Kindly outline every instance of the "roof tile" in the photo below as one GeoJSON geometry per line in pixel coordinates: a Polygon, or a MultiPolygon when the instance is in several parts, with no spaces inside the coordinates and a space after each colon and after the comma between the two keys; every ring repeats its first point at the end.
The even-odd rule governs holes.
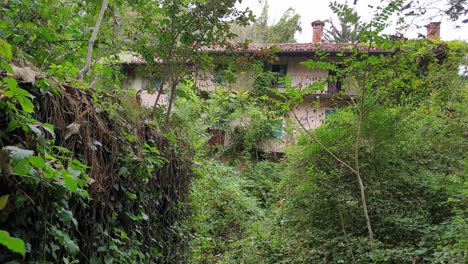
{"type": "MultiPolygon", "coordinates": [[[[340,43],[290,43],[268,44],[254,44],[252,43],[247,46],[238,45],[233,47],[232,51],[239,52],[256,52],[264,50],[271,50],[274,48],[278,49],[277,51],[282,53],[295,52],[315,52],[319,51],[326,52],[333,52],[350,51],[355,47],[362,51],[375,52],[388,52],[388,50],[378,48],[367,45],[360,44],[340,43]]],[[[209,47],[204,50],[208,51],[223,52],[223,50],[227,52],[231,50],[223,47],[217,46],[219,47],[209,47]]]]}

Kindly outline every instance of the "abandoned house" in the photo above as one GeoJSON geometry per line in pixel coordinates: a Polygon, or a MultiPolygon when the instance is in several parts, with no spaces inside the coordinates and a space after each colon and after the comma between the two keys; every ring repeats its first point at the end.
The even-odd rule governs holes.
{"type": "MultiPolygon", "coordinates": [[[[319,127],[330,113],[334,113],[334,109],[341,107],[350,103],[356,92],[351,90],[343,91],[340,100],[334,100],[334,95],[342,90],[341,80],[329,81],[329,75],[335,75],[332,71],[317,69],[310,69],[300,63],[310,60],[321,60],[320,53],[328,53],[327,60],[338,63],[342,59],[338,55],[349,51],[350,44],[344,43],[323,43],[322,38],[324,26],[324,22],[320,21],[311,22],[313,33],[310,43],[257,44],[249,44],[246,48],[228,51],[214,48],[208,50],[215,56],[228,53],[247,54],[253,54],[267,50],[274,50],[276,61],[265,63],[267,70],[278,73],[289,78],[291,86],[301,89],[317,82],[325,83],[324,87],[306,95],[302,103],[291,109],[306,129],[313,129],[319,127]]],[[[243,89],[251,89],[258,72],[257,68],[245,69],[231,82],[227,82],[217,75],[217,70],[222,69],[222,64],[215,64],[210,71],[196,72],[195,76],[197,88],[208,93],[220,89],[232,90],[243,89]]],[[[124,66],[128,86],[137,90],[141,90],[141,103],[146,106],[153,107],[158,93],[145,91],[148,86],[159,86],[160,80],[147,77],[137,71],[137,67],[144,67],[144,62],[137,58],[131,57],[123,59],[124,66]]],[[[287,136],[281,131],[275,131],[270,138],[258,144],[261,150],[268,152],[282,153],[284,146],[288,145],[292,139],[291,135],[287,136]]],[[[427,38],[438,39],[440,35],[440,23],[436,22],[427,25],[427,38]]],[[[215,141],[225,145],[229,144],[230,138],[229,132],[225,133],[216,130],[215,141]],[[219,137],[226,137],[221,141],[219,137]]],[[[388,51],[367,46],[362,46],[363,51],[376,55],[390,53],[388,51]]],[[[167,104],[167,97],[162,95],[157,104],[167,104]]],[[[282,90],[282,85],[272,84],[272,88],[282,90]]],[[[286,116],[292,117],[293,113],[289,112],[286,116]]]]}

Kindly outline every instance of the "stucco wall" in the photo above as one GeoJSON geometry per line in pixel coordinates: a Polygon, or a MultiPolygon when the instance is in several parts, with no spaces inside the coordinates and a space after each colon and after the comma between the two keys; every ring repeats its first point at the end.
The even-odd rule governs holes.
{"type": "MultiPolygon", "coordinates": [[[[151,80],[144,76],[138,70],[134,69],[126,73],[127,74],[125,82],[125,86],[129,88],[134,89],[138,91],[143,90],[140,94],[141,104],[147,107],[153,107],[157,97],[157,92],[151,93],[145,90],[144,90],[147,86],[151,84],[151,80]]],[[[166,94],[162,94],[158,102],[158,105],[163,105],[167,104],[168,100],[168,96],[166,94]]]]}
{"type": "MultiPolygon", "coordinates": [[[[328,74],[328,70],[311,70],[299,63],[308,59],[305,57],[281,57],[272,64],[287,64],[287,74],[291,79],[291,86],[299,87],[297,89],[302,89],[315,82],[322,81],[326,81],[328,74]]],[[[199,88],[206,91],[215,91],[220,89],[231,90],[251,89],[255,79],[259,72],[253,69],[255,67],[248,67],[242,71],[239,71],[236,76],[236,81],[232,83],[225,83],[221,85],[215,84],[212,80],[214,75],[210,72],[202,72],[198,74],[197,83],[199,88]]],[[[327,86],[324,84],[323,90],[314,93],[327,93],[327,86]]]]}
{"type": "MultiPolygon", "coordinates": [[[[291,86],[296,87],[300,89],[304,88],[313,83],[316,82],[326,81],[328,76],[328,70],[310,69],[309,70],[306,66],[299,64],[304,61],[308,61],[306,57],[281,57],[278,63],[281,64],[288,64],[287,70],[287,74],[291,79],[291,86]]],[[[324,85],[324,90],[315,92],[316,93],[324,93],[327,91],[327,87],[328,86],[324,85]]]]}
{"type": "Polygon", "coordinates": [[[303,132],[302,128],[297,121],[295,116],[299,119],[301,124],[307,129],[314,129],[320,127],[325,120],[326,111],[329,109],[334,109],[344,104],[334,103],[329,98],[309,97],[304,100],[304,102],[294,107],[286,116],[290,120],[288,122],[292,129],[290,130],[292,134],[284,133],[280,139],[271,138],[262,140],[259,144],[260,149],[266,152],[271,152],[284,153],[284,146],[290,145],[294,143],[296,134],[303,132]]]}
{"type": "Polygon", "coordinates": [[[237,72],[235,81],[231,83],[227,82],[222,84],[217,84],[212,81],[214,75],[210,72],[201,72],[196,75],[197,83],[197,87],[202,90],[207,91],[226,90],[230,91],[241,90],[249,90],[252,86],[258,73],[253,67],[249,69],[248,68],[244,71],[237,72]]]}

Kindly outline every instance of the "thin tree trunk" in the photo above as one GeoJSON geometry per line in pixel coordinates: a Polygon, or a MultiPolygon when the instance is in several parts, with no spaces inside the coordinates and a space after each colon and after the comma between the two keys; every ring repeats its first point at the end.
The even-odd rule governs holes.
{"type": "Polygon", "coordinates": [[[85,66],[81,69],[78,75],[79,80],[83,80],[84,77],[90,69],[91,67],[93,48],[96,39],[99,32],[102,21],[106,10],[108,6],[108,0],[103,0],[101,7],[101,9],[92,34],[88,42],[88,48],[85,66]]]}
{"type": "Polygon", "coordinates": [[[306,129],[304,125],[300,121],[294,110],[293,115],[300,125],[305,132],[317,143],[336,160],[347,168],[355,174],[358,181],[360,191],[362,207],[363,207],[364,215],[366,222],[371,248],[373,243],[373,233],[367,207],[367,203],[366,199],[365,190],[359,168],[359,142],[361,134],[361,129],[363,117],[362,109],[358,107],[359,113],[359,121],[357,134],[356,136],[354,156],[355,160],[355,166],[354,168],[344,161],[338,157],[325,146],[324,146],[316,136],[316,135],[306,129]]]}
{"type": "MultiPolygon", "coordinates": [[[[373,241],[374,239],[372,227],[367,207],[367,201],[365,192],[365,188],[363,183],[360,171],[359,149],[361,140],[362,126],[365,115],[365,104],[367,87],[366,86],[368,71],[368,60],[366,60],[366,64],[364,74],[362,81],[362,97],[360,103],[357,108],[359,116],[358,125],[355,142],[355,149],[354,153],[356,176],[360,191],[362,205],[369,237],[369,244],[372,251],[373,248],[373,241]]],[[[369,44],[368,53],[370,50],[371,44],[369,44]]]]}
{"type": "Polygon", "coordinates": [[[171,87],[171,92],[167,110],[165,122],[168,123],[169,119],[170,119],[170,115],[172,108],[173,102],[175,98],[176,90],[176,88],[178,84],[178,82],[174,80],[172,80],[171,87]]]}
{"type": "Polygon", "coordinates": [[[327,152],[336,160],[347,168],[355,174],[356,174],[356,170],[353,168],[347,163],[338,157],[325,146],[321,143],[321,142],[317,137],[317,136],[305,128],[305,126],[301,123],[294,110],[293,109],[293,114],[296,120],[300,125],[305,132],[317,143],[327,152]]]}
{"type": "Polygon", "coordinates": [[[372,249],[373,241],[373,233],[370,218],[368,213],[366,196],[365,193],[365,189],[360,172],[359,153],[359,145],[361,134],[363,117],[362,108],[359,112],[359,121],[356,136],[354,156],[355,162],[355,174],[358,182],[359,190],[360,188],[361,201],[368,231],[369,241],[372,249]]]}
{"type": "Polygon", "coordinates": [[[158,93],[155,101],[153,107],[153,113],[155,113],[156,109],[157,106],[163,91],[163,87],[165,83],[164,78],[162,78],[161,81],[158,91],[158,93]]]}

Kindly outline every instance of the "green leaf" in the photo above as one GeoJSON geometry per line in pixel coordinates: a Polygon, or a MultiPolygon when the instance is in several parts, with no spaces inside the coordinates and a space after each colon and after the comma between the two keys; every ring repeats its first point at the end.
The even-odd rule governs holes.
{"type": "Polygon", "coordinates": [[[12,132],[13,131],[19,127],[19,124],[17,120],[11,120],[8,124],[6,131],[8,132],[12,132]]]}
{"type": "Polygon", "coordinates": [[[0,61],[0,68],[4,69],[7,73],[13,73],[13,69],[12,68],[9,64],[4,62],[5,61],[0,61]]]}
{"type": "Polygon", "coordinates": [[[18,88],[17,82],[14,78],[8,77],[7,77],[3,79],[3,82],[6,84],[7,88],[8,88],[14,92],[15,95],[15,89],[24,90],[20,88],[18,88]]]}
{"type": "Polygon", "coordinates": [[[77,191],[77,187],[78,187],[77,181],[70,172],[63,170],[61,173],[66,186],[70,191],[75,192],[77,191]]]}
{"type": "Polygon", "coordinates": [[[90,264],[100,264],[102,263],[101,258],[96,256],[92,256],[89,261],[90,264]]]}
{"type": "Polygon", "coordinates": [[[11,45],[4,40],[2,39],[0,39],[0,52],[1,56],[3,56],[6,60],[11,61],[12,59],[12,52],[11,45]]]}
{"type": "Polygon", "coordinates": [[[121,167],[118,172],[118,176],[127,175],[129,171],[128,170],[126,167],[121,167]]]}
{"type": "Polygon", "coordinates": [[[53,148],[64,154],[68,154],[72,153],[71,151],[66,148],[58,146],[53,146],[53,148]]]}
{"type": "Polygon", "coordinates": [[[52,226],[51,228],[51,232],[55,239],[63,246],[64,246],[68,253],[69,253],[73,256],[79,253],[79,247],[75,241],[71,239],[69,235],[56,227],[57,226],[52,226]]]}
{"type": "Polygon", "coordinates": [[[14,174],[21,175],[29,175],[31,171],[32,168],[28,161],[29,160],[24,159],[22,160],[21,160],[13,167],[12,171],[14,174]]]}
{"type": "Polygon", "coordinates": [[[73,216],[73,215],[72,211],[67,210],[63,208],[60,208],[57,213],[58,217],[59,215],[60,222],[61,220],[64,224],[68,224],[73,223],[74,226],[77,227],[78,227],[78,223],[76,219],[73,216]]]}
{"type": "Polygon", "coordinates": [[[6,247],[13,252],[18,253],[24,257],[25,255],[26,249],[24,241],[18,238],[11,237],[9,233],[7,231],[1,230],[0,231],[0,244],[4,245],[6,247]]]}
{"type": "Polygon", "coordinates": [[[45,169],[46,165],[45,161],[42,157],[38,156],[31,156],[33,157],[29,157],[28,159],[31,164],[32,165],[36,168],[38,168],[45,169]]]}
{"type": "Polygon", "coordinates": [[[112,264],[114,262],[114,258],[112,256],[108,255],[107,254],[104,258],[104,263],[107,264],[112,264]]]}
{"type": "Polygon", "coordinates": [[[15,161],[16,161],[24,159],[28,157],[33,156],[34,152],[30,150],[23,149],[15,146],[6,146],[4,148],[10,151],[10,156],[14,162],[15,161]]]}
{"type": "Polygon", "coordinates": [[[47,123],[43,123],[42,126],[44,129],[45,130],[51,134],[53,138],[55,138],[54,127],[52,124],[47,123]]]}
{"type": "Polygon", "coordinates": [[[22,96],[17,96],[16,98],[20,104],[24,112],[29,113],[33,113],[34,111],[34,106],[29,98],[22,96]]]}
{"type": "Polygon", "coordinates": [[[6,206],[8,202],[9,196],[9,195],[4,195],[0,197],[0,210],[3,210],[6,206]]]}
{"type": "Polygon", "coordinates": [[[137,195],[129,192],[126,192],[126,195],[132,200],[136,200],[137,199],[137,195]]]}
{"type": "Polygon", "coordinates": [[[114,227],[114,231],[118,233],[119,233],[121,239],[124,240],[128,238],[128,237],[125,231],[121,229],[114,227]]]}

